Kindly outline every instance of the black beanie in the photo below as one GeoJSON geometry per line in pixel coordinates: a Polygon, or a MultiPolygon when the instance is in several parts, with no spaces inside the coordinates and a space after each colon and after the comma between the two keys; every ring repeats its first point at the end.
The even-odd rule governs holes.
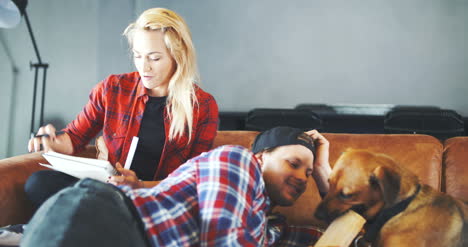
{"type": "Polygon", "coordinates": [[[294,145],[298,144],[307,147],[315,156],[315,147],[312,138],[306,134],[305,134],[303,130],[296,128],[279,126],[281,127],[275,127],[271,129],[265,131],[259,134],[254,141],[252,145],[252,152],[256,154],[261,151],[274,148],[287,145],[294,145]]]}

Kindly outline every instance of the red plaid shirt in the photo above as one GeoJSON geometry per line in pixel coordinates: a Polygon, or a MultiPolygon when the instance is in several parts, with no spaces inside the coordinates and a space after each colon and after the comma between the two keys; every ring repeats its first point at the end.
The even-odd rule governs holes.
{"type": "MultiPolygon", "coordinates": [[[[112,75],[101,82],[92,90],[89,101],[85,106],[82,112],[64,129],[71,138],[75,153],[82,151],[86,144],[102,130],[104,140],[109,152],[109,161],[114,165],[117,161],[124,165],[133,136],[138,135],[145,107],[149,97],[146,89],[140,81],[140,76],[138,72],[112,75]]],[[[187,144],[188,136],[186,135],[171,141],[168,137],[171,122],[165,109],[164,113],[164,120],[166,139],[160,161],[154,176],[155,180],[163,179],[188,159],[210,149],[217,132],[218,120],[218,108],[214,97],[197,86],[195,90],[198,103],[194,108],[191,142],[187,144]]]]}

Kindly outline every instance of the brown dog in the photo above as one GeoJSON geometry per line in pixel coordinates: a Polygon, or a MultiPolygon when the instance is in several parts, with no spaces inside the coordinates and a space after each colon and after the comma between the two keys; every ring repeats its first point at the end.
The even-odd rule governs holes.
{"type": "Polygon", "coordinates": [[[430,246],[439,247],[462,246],[463,240],[463,227],[468,215],[468,207],[464,204],[443,193],[437,191],[426,185],[420,184],[416,175],[396,164],[394,160],[383,154],[377,154],[364,150],[347,150],[337,161],[330,176],[330,188],[329,192],[317,208],[315,215],[319,219],[330,221],[349,210],[354,210],[362,215],[367,220],[365,236],[358,241],[359,246],[386,246],[398,247],[405,246],[430,246]]]}

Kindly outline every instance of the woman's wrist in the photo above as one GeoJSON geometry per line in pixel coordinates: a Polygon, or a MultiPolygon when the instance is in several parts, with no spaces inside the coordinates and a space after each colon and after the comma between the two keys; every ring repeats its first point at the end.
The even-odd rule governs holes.
{"type": "Polygon", "coordinates": [[[143,180],[139,179],[138,182],[138,188],[144,188],[145,186],[145,185],[143,180]]]}
{"type": "Polygon", "coordinates": [[[159,184],[162,181],[141,181],[142,185],[142,188],[151,188],[159,184]]]}

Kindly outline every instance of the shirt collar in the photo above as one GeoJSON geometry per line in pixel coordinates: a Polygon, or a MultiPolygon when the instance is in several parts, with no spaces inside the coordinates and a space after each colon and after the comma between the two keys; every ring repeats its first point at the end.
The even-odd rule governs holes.
{"type": "Polygon", "coordinates": [[[138,78],[136,81],[137,85],[136,94],[137,97],[141,97],[147,95],[148,95],[148,89],[144,87],[143,82],[142,84],[141,78],[139,75],[138,78]]]}

